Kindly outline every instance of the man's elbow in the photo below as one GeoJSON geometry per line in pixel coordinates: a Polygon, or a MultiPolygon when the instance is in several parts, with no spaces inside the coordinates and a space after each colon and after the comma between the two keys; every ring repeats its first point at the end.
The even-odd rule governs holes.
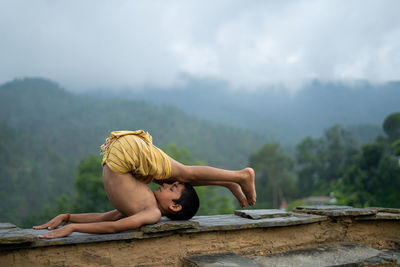
{"type": "Polygon", "coordinates": [[[111,234],[119,232],[118,231],[118,230],[115,224],[113,223],[115,222],[106,222],[102,225],[101,229],[98,230],[102,232],[101,233],[107,234],[111,234]]]}
{"type": "Polygon", "coordinates": [[[145,223],[142,224],[154,224],[158,223],[161,219],[162,215],[161,217],[161,212],[156,212],[154,213],[150,216],[149,215],[148,221],[147,219],[145,223]]]}
{"type": "Polygon", "coordinates": [[[113,226],[111,228],[110,226],[107,230],[107,234],[114,234],[119,232],[121,231],[116,228],[118,227],[113,226]]]}

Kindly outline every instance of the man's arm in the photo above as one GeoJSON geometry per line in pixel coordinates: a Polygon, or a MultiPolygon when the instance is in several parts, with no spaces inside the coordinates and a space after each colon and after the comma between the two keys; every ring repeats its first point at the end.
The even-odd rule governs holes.
{"type": "Polygon", "coordinates": [[[39,238],[57,238],[67,236],[73,232],[79,232],[95,234],[108,233],[115,233],[127,230],[130,230],[138,228],[143,225],[156,223],[160,220],[161,216],[161,212],[157,209],[151,209],[142,211],[134,215],[120,219],[116,221],[100,222],[90,223],[86,223],[70,224],[49,233],[44,235],[39,235],[39,238]]]}
{"type": "Polygon", "coordinates": [[[126,216],[116,209],[111,211],[103,213],[96,213],[76,214],[71,214],[69,220],[69,222],[76,223],[86,223],[95,222],[112,221],[116,221],[126,216]]]}
{"type": "Polygon", "coordinates": [[[57,216],[50,221],[42,225],[38,226],[34,226],[33,229],[50,229],[48,230],[54,229],[60,225],[63,221],[65,221],[69,220],[69,222],[78,223],[90,223],[95,222],[112,221],[116,221],[126,216],[117,210],[113,210],[105,213],[96,213],[74,214],[70,214],[68,220],[68,215],[66,214],[61,214],[57,216]]]}

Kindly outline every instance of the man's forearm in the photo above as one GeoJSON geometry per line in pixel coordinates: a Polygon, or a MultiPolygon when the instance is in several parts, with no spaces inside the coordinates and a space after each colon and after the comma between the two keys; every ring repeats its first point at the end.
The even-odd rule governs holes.
{"type": "MultiPolygon", "coordinates": [[[[69,218],[69,222],[78,223],[84,223],[99,222],[103,221],[103,214],[101,213],[86,213],[82,214],[70,214],[69,218]]],[[[68,220],[68,215],[66,214],[64,214],[64,221],[68,220]]]]}
{"type": "MultiPolygon", "coordinates": [[[[90,223],[108,221],[115,221],[120,219],[124,216],[119,211],[115,210],[112,211],[104,213],[94,213],[74,214],[70,214],[69,221],[69,222],[78,223],[90,223]]],[[[64,213],[64,221],[68,220],[68,215],[64,213]]]]}
{"type": "MultiPolygon", "coordinates": [[[[96,234],[105,233],[114,233],[123,231],[127,230],[136,229],[141,226],[146,224],[150,224],[157,223],[161,217],[161,213],[159,209],[153,208],[155,209],[148,209],[140,212],[132,216],[126,217],[117,211],[113,211],[106,213],[109,216],[115,218],[118,216],[122,216],[122,218],[115,221],[109,221],[86,223],[74,223],[66,225],[57,229],[53,231],[39,236],[39,238],[57,238],[67,236],[74,232],[79,232],[96,234]]],[[[47,228],[48,223],[44,225],[34,229],[43,229],[47,228]]],[[[87,219],[85,214],[81,215],[83,216],[74,217],[80,219],[87,219]]]]}
{"type": "Polygon", "coordinates": [[[74,232],[78,232],[94,234],[100,234],[113,233],[117,232],[114,222],[97,222],[95,223],[85,223],[71,224],[72,230],[74,232]]]}
{"type": "Polygon", "coordinates": [[[128,217],[123,218],[119,220],[110,222],[101,222],[91,223],[71,224],[72,230],[73,232],[94,233],[92,234],[107,233],[114,233],[129,230],[136,229],[141,226],[145,224],[151,224],[156,223],[161,219],[161,214],[159,210],[155,209],[151,210],[147,210],[128,217]]]}

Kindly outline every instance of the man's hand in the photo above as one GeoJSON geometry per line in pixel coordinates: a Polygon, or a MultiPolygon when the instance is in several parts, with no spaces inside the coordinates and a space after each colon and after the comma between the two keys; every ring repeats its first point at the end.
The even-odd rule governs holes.
{"type": "MultiPolygon", "coordinates": [[[[115,233],[128,230],[136,229],[141,226],[147,224],[153,224],[158,222],[161,217],[161,213],[159,209],[155,208],[151,209],[144,210],[128,217],[125,217],[116,221],[108,221],[88,223],[78,223],[70,224],[46,234],[37,236],[40,238],[55,238],[64,237],[69,235],[73,232],[78,232],[94,234],[115,233]]],[[[47,223],[43,225],[39,226],[35,226],[34,229],[53,229],[59,225],[64,219],[65,221],[67,215],[63,216],[63,214],[56,217],[47,223]]],[[[113,218],[120,217],[119,213],[112,212],[111,215],[114,214],[113,218]]]]}
{"type": "Polygon", "coordinates": [[[63,221],[67,219],[67,215],[65,214],[60,214],[48,222],[42,225],[38,226],[33,226],[33,229],[37,230],[42,229],[46,229],[51,230],[57,228],[63,221]]]}
{"type": "Polygon", "coordinates": [[[45,238],[49,239],[56,238],[64,237],[69,235],[74,231],[73,226],[73,224],[70,224],[55,230],[49,233],[42,235],[37,236],[42,239],[45,238]]]}

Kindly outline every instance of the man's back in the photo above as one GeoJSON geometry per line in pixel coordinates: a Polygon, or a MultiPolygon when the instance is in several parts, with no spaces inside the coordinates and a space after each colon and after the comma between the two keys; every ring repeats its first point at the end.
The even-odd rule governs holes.
{"type": "Polygon", "coordinates": [[[131,216],[145,210],[155,210],[156,213],[158,209],[156,200],[153,193],[147,185],[136,179],[134,179],[130,173],[124,174],[117,174],[111,171],[107,165],[104,165],[103,172],[103,182],[108,198],[115,208],[126,216],[131,216]]]}

